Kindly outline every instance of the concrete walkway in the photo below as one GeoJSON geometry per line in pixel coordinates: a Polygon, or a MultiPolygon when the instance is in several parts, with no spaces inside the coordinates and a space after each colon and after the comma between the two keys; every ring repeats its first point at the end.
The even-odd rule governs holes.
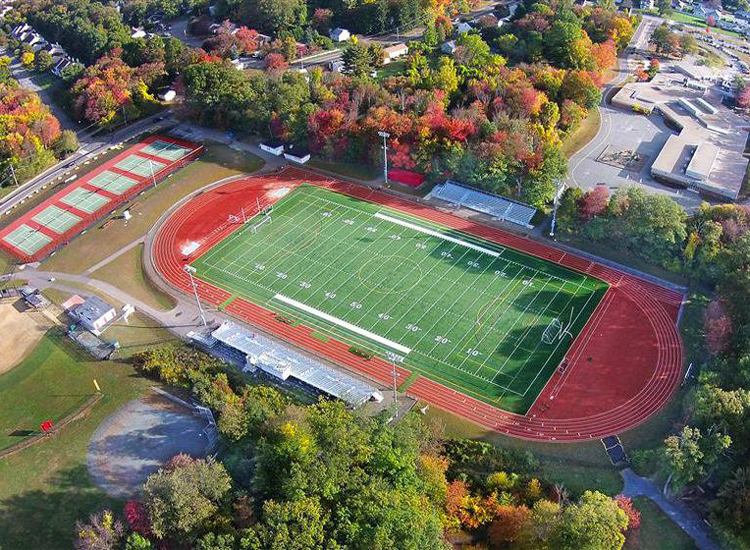
{"type": "Polygon", "coordinates": [[[630,498],[641,496],[648,498],[658,505],[664,513],[668,516],[690,536],[701,550],[720,550],[720,546],[711,538],[709,527],[685,505],[679,502],[673,502],[665,498],[661,490],[651,481],[638,475],[629,468],[620,472],[625,484],[622,494],[630,498]]]}

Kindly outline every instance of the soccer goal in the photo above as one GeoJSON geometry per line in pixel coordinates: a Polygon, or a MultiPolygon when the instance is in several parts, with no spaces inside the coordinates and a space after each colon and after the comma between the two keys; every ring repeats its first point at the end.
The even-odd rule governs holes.
{"type": "Polygon", "coordinates": [[[569,324],[565,325],[559,318],[554,318],[545,329],[542,336],[542,342],[548,345],[560,340],[566,335],[573,339],[573,335],[570,331],[570,327],[572,326],[573,318],[573,311],[571,308],[569,324]]]}
{"type": "Polygon", "coordinates": [[[554,318],[545,329],[542,336],[542,342],[545,344],[551,344],[558,340],[563,332],[563,327],[562,323],[559,318],[554,318]]]}
{"type": "Polygon", "coordinates": [[[250,228],[252,233],[257,233],[260,228],[266,223],[270,223],[272,219],[270,215],[271,214],[265,214],[261,220],[254,224],[250,228]]]}

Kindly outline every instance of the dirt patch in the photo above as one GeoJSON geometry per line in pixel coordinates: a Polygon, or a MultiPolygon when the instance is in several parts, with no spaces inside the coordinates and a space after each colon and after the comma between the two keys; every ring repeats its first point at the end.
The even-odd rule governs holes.
{"type": "Polygon", "coordinates": [[[88,468],[94,482],[114,498],[124,499],[136,497],[148,476],[156,471],[176,454],[185,453],[195,457],[203,457],[210,451],[210,444],[204,432],[207,423],[187,409],[159,395],[150,394],[128,403],[104,421],[93,435],[88,450],[88,468]]]}
{"type": "Polygon", "coordinates": [[[21,300],[13,302],[7,301],[0,302],[0,332],[3,336],[0,340],[0,374],[8,371],[21,361],[43,336],[49,327],[45,319],[40,313],[28,309],[21,300]]]}

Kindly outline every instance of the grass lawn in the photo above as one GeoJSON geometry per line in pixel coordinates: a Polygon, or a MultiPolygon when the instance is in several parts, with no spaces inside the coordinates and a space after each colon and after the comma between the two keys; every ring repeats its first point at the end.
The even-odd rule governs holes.
{"type": "MultiPolygon", "coordinates": [[[[698,27],[704,29],[708,27],[704,19],[696,16],[675,11],[665,18],[677,22],[684,23],[688,25],[698,27]]],[[[711,32],[717,32],[729,36],[737,38],[745,38],[740,34],[733,31],[722,29],[718,27],[711,28],[711,32]]]]}
{"type": "Polygon", "coordinates": [[[275,204],[270,218],[256,218],[194,261],[198,277],[243,298],[300,321],[323,333],[387,358],[393,351],[402,356],[404,366],[502,409],[525,414],[569,347],[572,340],[562,335],[579,333],[606,290],[606,283],[546,261],[411,216],[308,184],[289,193],[275,204]]]}
{"type": "MultiPolygon", "coordinates": [[[[56,417],[59,413],[49,407],[50,398],[57,405],[74,406],[74,401],[93,392],[92,379],[96,378],[105,395],[84,418],[70,424],[57,436],[0,460],[0,544],[6,549],[38,548],[48,550],[69,550],[74,534],[75,521],[103,507],[119,508],[122,504],[112,500],[90,482],[84,457],[90,437],[103,420],[125,403],[142,395],[152,382],[137,375],[126,360],[129,355],[151,343],[173,341],[172,335],[136,313],[130,320],[131,327],[118,327],[105,333],[107,337],[120,339],[122,352],[113,362],[94,362],[70,341],[53,334],[43,340],[24,362],[0,378],[0,407],[8,418],[19,414],[6,411],[7,403],[17,403],[29,416],[21,424],[34,427],[40,417],[56,417]],[[20,401],[20,395],[38,407],[31,407],[20,401]]],[[[50,292],[50,297],[63,299],[63,293],[50,292]]]]}
{"type": "Polygon", "coordinates": [[[397,76],[404,73],[406,66],[406,61],[395,61],[381,67],[377,73],[377,80],[384,80],[390,77],[397,76]]]}
{"type": "Polygon", "coordinates": [[[641,526],[639,532],[633,540],[626,543],[625,550],[649,549],[668,550],[697,550],[697,547],[692,539],[655,504],[649,499],[637,496],[634,500],[635,507],[641,512],[641,526]]]}
{"type": "Polygon", "coordinates": [[[596,135],[599,129],[601,121],[601,117],[598,107],[589,111],[588,115],[583,121],[578,129],[564,140],[562,146],[562,150],[568,159],[590,142],[596,135]]]}
{"type": "Polygon", "coordinates": [[[316,158],[312,158],[307,164],[308,166],[343,176],[366,181],[370,181],[378,177],[381,173],[379,169],[375,167],[359,163],[330,161],[316,158]]]}
{"type": "Polygon", "coordinates": [[[173,298],[158,289],[145,274],[143,267],[143,245],[139,244],[107,264],[92,273],[92,277],[116,286],[134,297],[155,308],[167,311],[173,308],[176,303],[173,298]]]}
{"type": "MultiPolygon", "coordinates": [[[[444,428],[446,437],[464,437],[486,441],[501,447],[512,447],[531,451],[540,461],[540,467],[536,475],[554,483],[562,483],[575,497],[587,490],[597,490],[612,496],[618,494],[623,488],[622,480],[616,469],[612,466],[600,441],[570,444],[533,442],[509,437],[485,429],[469,421],[430,405],[426,418],[427,422],[439,422],[444,428]]],[[[418,407],[425,406],[421,402],[418,407]]]]}
{"type": "Polygon", "coordinates": [[[253,172],[261,168],[264,163],[260,158],[249,153],[232,149],[224,145],[207,142],[202,157],[149,190],[129,204],[121,208],[112,215],[117,220],[105,229],[102,222],[43,262],[43,269],[80,274],[90,267],[144,235],[153,225],[165,210],[186,195],[217,180],[234,175],[253,172]],[[134,216],[126,223],[120,216],[124,208],[129,208],[134,216]]]}

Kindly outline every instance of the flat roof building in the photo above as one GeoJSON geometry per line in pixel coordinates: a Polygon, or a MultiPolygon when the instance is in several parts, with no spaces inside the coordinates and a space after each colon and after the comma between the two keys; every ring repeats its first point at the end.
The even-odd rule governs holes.
{"type": "MultiPolygon", "coordinates": [[[[716,86],[690,86],[696,80],[685,79],[684,64],[676,64],[670,73],[668,65],[649,82],[627,82],[612,99],[612,105],[643,113],[657,112],[678,132],[668,138],[651,165],[651,175],[658,180],[690,189],[723,199],[737,200],[748,165],[748,160],[745,156],[745,145],[748,138],[748,122],[732,110],[722,105],[722,93],[716,86]]],[[[703,78],[702,83],[713,79],[703,78]]],[[[713,71],[707,67],[700,67],[708,71],[713,71]]]]}

